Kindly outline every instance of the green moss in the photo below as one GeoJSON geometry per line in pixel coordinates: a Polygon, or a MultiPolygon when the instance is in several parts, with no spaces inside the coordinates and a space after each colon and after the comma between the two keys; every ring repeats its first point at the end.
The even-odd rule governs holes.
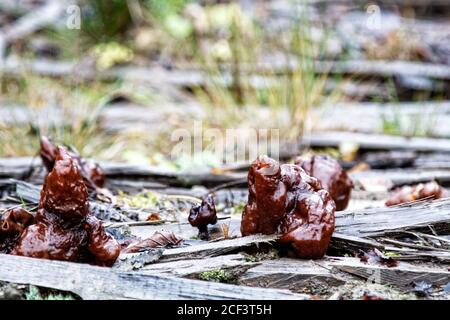
{"type": "Polygon", "coordinates": [[[235,281],[235,275],[229,271],[222,269],[214,269],[212,270],[203,272],[198,276],[201,280],[218,282],[225,283],[230,283],[235,281]]]}
{"type": "Polygon", "coordinates": [[[242,213],[244,210],[244,208],[246,204],[244,203],[240,203],[236,205],[231,208],[231,213],[232,215],[237,214],[242,214],[242,213]]]}
{"type": "Polygon", "coordinates": [[[75,300],[75,298],[69,293],[62,293],[52,292],[52,291],[46,294],[42,293],[40,289],[38,287],[30,285],[29,290],[25,295],[26,300],[75,300]]]}
{"type": "Polygon", "coordinates": [[[248,262],[257,262],[265,260],[271,260],[276,259],[280,257],[278,250],[274,248],[273,248],[267,252],[258,252],[255,254],[246,254],[245,256],[245,260],[248,262]]]}

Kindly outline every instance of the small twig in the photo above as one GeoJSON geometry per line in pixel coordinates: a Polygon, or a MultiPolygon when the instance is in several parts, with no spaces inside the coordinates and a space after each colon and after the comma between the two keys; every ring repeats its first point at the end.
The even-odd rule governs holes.
{"type": "Polygon", "coordinates": [[[123,226],[139,226],[156,225],[160,225],[166,223],[174,223],[178,221],[170,220],[157,220],[155,221],[134,221],[120,222],[108,223],[104,223],[104,226],[113,228],[123,226]]]}
{"type": "Polygon", "coordinates": [[[435,251],[450,252],[449,250],[444,249],[440,248],[432,247],[421,245],[409,243],[391,239],[385,239],[387,238],[383,239],[382,240],[382,241],[393,244],[406,247],[417,249],[428,250],[432,251],[433,250],[435,251]]]}
{"type": "Polygon", "coordinates": [[[434,226],[428,225],[429,228],[432,233],[436,236],[438,236],[438,235],[434,228],[432,227],[434,226]]]}
{"type": "Polygon", "coordinates": [[[404,232],[415,236],[422,239],[423,238],[427,238],[438,241],[442,243],[442,242],[450,244],[450,240],[446,239],[442,237],[431,235],[422,233],[421,232],[419,237],[419,233],[412,232],[406,231],[404,232]]]}
{"type": "Polygon", "coordinates": [[[176,200],[182,200],[194,202],[199,204],[201,203],[201,199],[192,196],[184,195],[164,195],[163,197],[167,198],[165,199],[176,200]]]}
{"type": "Polygon", "coordinates": [[[241,179],[237,179],[237,180],[221,184],[213,188],[209,189],[207,194],[205,194],[205,196],[211,193],[214,193],[222,189],[226,189],[237,185],[243,184],[247,182],[247,179],[245,178],[241,179]]]}

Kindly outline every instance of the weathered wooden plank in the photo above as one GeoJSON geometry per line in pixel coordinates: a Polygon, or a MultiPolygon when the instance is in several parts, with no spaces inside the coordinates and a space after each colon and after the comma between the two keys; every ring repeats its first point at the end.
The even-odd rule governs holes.
{"type": "Polygon", "coordinates": [[[399,245],[398,246],[387,244],[377,240],[352,236],[343,235],[343,234],[335,232],[332,237],[328,252],[332,254],[346,252],[358,252],[361,250],[367,250],[377,248],[382,251],[388,251],[397,254],[395,259],[404,261],[425,260],[446,263],[450,263],[450,252],[441,250],[423,250],[413,249],[399,245]]]}
{"type": "Polygon", "coordinates": [[[321,110],[316,110],[311,114],[320,116],[320,121],[314,124],[314,129],[324,131],[336,131],[341,130],[368,133],[381,133],[386,120],[395,121],[405,134],[418,132],[436,137],[446,137],[450,136],[450,130],[448,124],[450,121],[450,101],[439,102],[389,103],[339,103],[321,110]]]}
{"type": "Polygon", "coordinates": [[[371,150],[390,150],[394,149],[401,150],[408,150],[426,152],[430,152],[434,151],[439,152],[450,152],[450,140],[446,139],[394,136],[390,135],[374,134],[359,133],[339,131],[315,132],[304,137],[300,143],[302,145],[314,147],[339,147],[340,144],[344,142],[349,143],[354,143],[359,145],[361,149],[371,150]]]}
{"type": "Polygon", "coordinates": [[[174,261],[188,258],[195,258],[212,257],[238,251],[253,246],[259,246],[265,243],[270,243],[277,239],[278,235],[253,235],[232,239],[228,239],[220,241],[184,247],[165,250],[161,258],[162,261],[174,261]]]}
{"type": "Polygon", "coordinates": [[[413,289],[412,283],[424,281],[436,285],[446,285],[450,280],[450,272],[445,269],[447,268],[434,268],[421,266],[417,266],[404,262],[399,262],[398,266],[389,268],[381,265],[374,265],[365,263],[356,258],[346,258],[332,263],[332,267],[338,270],[344,271],[356,276],[361,277],[375,283],[392,285],[402,289],[413,289]]]}
{"type": "Polygon", "coordinates": [[[135,272],[122,272],[111,269],[81,264],[0,254],[0,280],[17,283],[29,284],[72,292],[86,299],[307,299],[305,295],[294,294],[287,291],[240,286],[210,282],[146,274],[135,272]]]}
{"type": "Polygon", "coordinates": [[[439,232],[448,232],[450,224],[450,198],[436,200],[412,203],[413,204],[394,207],[387,207],[366,209],[351,211],[342,211],[336,213],[336,226],[335,231],[339,233],[361,237],[376,237],[386,235],[393,235],[401,233],[406,230],[425,230],[429,231],[429,225],[439,232]]]}
{"type": "Polygon", "coordinates": [[[336,259],[329,257],[317,261],[282,258],[253,262],[247,257],[241,254],[229,254],[227,255],[198,259],[189,259],[171,262],[162,262],[150,264],[145,266],[138,271],[141,273],[171,275],[183,277],[196,278],[204,272],[214,270],[226,270],[233,273],[238,283],[250,286],[263,287],[267,287],[281,289],[299,290],[308,283],[314,283],[325,282],[329,285],[341,285],[345,280],[343,277],[331,272],[331,267],[330,263],[336,259]]]}
{"type": "MultiPolygon", "coordinates": [[[[197,170],[194,172],[178,172],[149,165],[134,165],[117,162],[105,162],[99,161],[108,179],[106,183],[110,183],[110,187],[117,189],[121,188],[125,189],[141,189],[145,188],[149,189],[161,189],[171,187],[183,187],[195,186],[214,187],[226,183],[230,183],[246,177],[246,173],[242,172],[229,172],[218,174],[213,173],[211,169],[206,167],[202,170],[197,170]]],[[[0,178],[10,178],[19,179],[30,171],[32,164],[35,169],[41,166],[41,160],[38,158],[33,159],[29,157],[20,157],[18,158],[0,158],[0,178]]],[[[41,172],[42,179],[46,172],[44,168],[41,172]]]]}
{"type": "MultiPolygon", "coordinates": [[[[100,163],[105,170],[106,175],[110,182],[111,187],[115,189],[119,188],[136,190],[145,188],[154,189],[162,189],[170,187],[176,187],[183,188],[200,185],[210,188],[229,183],[240,181],[245,185],[246,172],[229,172],[217,174],[213,173],[208,169],[190,173],[175,172],[150,166],[143,166],[127,165],[119,163],[100,163]]],[[[422,161],[424,168],[420,168],[420,163],[418,163],[419,168],[410,168],[378,170],[378,169],[355,172],[350,173],[351,178],[356,182],[361,181],[362,186],[373,180],[382,182],[384,181],[388,184],[383,186],[384,189],[405,184],[411,184],[435,180],[443,184],[450,183],[450,171],[442,161],[433,164],[431,159],[428,165],[422,161]]],[[[31,157],[28,162],[24,162],[26,158],[21,158],[24,160],[18,159],[18,164],[12,164],[9,160],[0,159],[0,178],[13,178],[18,179],[30,170],[31,157]]],[[[40,160],[36,159],[34,164],[39,165],[40,160]]],[[[46,172],[42,170],[42,175],[46,172]]]]}
{"type": "MultiPolygon", "coordinates": [[[[194,117],[198,119],[202,117],[204,113],[200,105],[191,102],[183,104],[183,109],[179,105],[168,103],[156,106],[143,106],[132,102],[130,103],[115,103],[104,106],[100,111],[98,116],[98,120],[102,128],[108,131],[118,131],[133,128],[133,130],[141,129],[146,131],[159,129],[161,124],[164,124],[167,119],[170,115],[189,116],[194,117]]],[[[3,125],[16,126],[29,124],[66,123],[70,121],[65,110],[57,106],[46,106],[36,109],[21,105],[10,105],[0,105],[0,118],[3,125]]],[[[71,115],[77,116],[80,111],[79,117],[83,117],[82,110],[71,110],[71,115]]]]}
{"type": "MultiPolygon", "coordinates": [[[[315,71],[319,73],[354,74],[352,75],[390,77],[395,75],[429,77],[427,78],[446,80],[450,79],[450,67],[446,65],[404,61],[386,61],[351,60],[347,61],[315,61],[315,71]]],[[[158,84],[163,83],[176,86],[189,87],[196,87],[204,85],[210,78],[203,72],[196,70],[178,69],[166,70],[162,68],[147,68],[131,66],[118,66],[102,72],[97,72],[93,70],[86,70],[85,74],[76,74],[83,79],[88,80],[94,78],[109,80],[114,79],[123,79],[158,84]]],[[[37,60],[13,59],[7,59],[0,70],[7,74],[15,75],[25,71],[45,76],[62,77],[70,75],[78,67],[76,63],[65,61],[51,61],[43,59],[37,60]]],[[[264,73],[268,71],[281,73],[289,72],[297,68],[294,62],[287,64],[283,60],[258,63],[256,69],[253,65],[249,70],[264,73]]],[[[232,79],[230,72],[223,71],[219,80],[232,79]]],[[[245,70],[245,66],[242,66],[241,70],[245,70]]]]}
{"type": "Polygon", "coordinates": [[[201,274],[206,271],[221,269],[232,269],[236,268],[240,269],[240,272],[244,272],[248,268],[253,266],[257,263],[248,261],[244,255],[240,254],[229,254],[220,256],[198,259],[190,259],[168,262],[162,262],[149,264],[139,269],[139,273],[158,274],[165,274],[175,276],[184,277],[201,274]]]}
{"type": "Polygon", "coordinates": [[[400,261],[396,267],[389,268],[381,265],[372,265],[361,262],[359,258],[341,257],[325,257],[319,260],[303,260],[287,258],[281,258],[256,262],[248,262],[243,255],[235,254],[203,259],[191,259],[172,262],[155,263],[144,267],[140,272],[154,274],[168,274],[185,277],[199,276],[202,272],[219,269],[224,269],[235,272],[238,283],[250,286],[295,290],[300,290],[309,284],[326,283],[331,286],[337,286],[349,279],[337,271],[342,271],[349,274],[382,284],[389,284],[403,289],[410,288],[413,282],[425,281],[437,285],[446,284],[450,279],[450,272],[444,267],[419,266],[400,261]]]}
{"type": "Polygon", "coordinates": [[[415,159],[414,163],[414,167],[425,170],[431,170],[429,169],[438,170],[450,170],[450,154],[443,153],[439,153],[437,154],[425,155],[419,156],[415,159]]]}
{"type": "Polygon", "coordinates": [[[329,263],[332,259],[326,258],[319,260],[304,260],[284,258],[273,260],[265,260],[256,266],[249,268],[246,272],[239,276],[239,283],[252,286],[286,289],[297,291],[303,289],[306,285],[314,283],[325,283],[330,286],[335,286],[343,284],[346,279],[330,271],[331,267],[329,263]]]}

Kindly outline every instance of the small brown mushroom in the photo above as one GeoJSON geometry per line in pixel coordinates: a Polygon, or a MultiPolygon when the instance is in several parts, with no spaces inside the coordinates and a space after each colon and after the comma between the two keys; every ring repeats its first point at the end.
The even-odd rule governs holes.
{"type": "Polygon", "coordinates": [[[322,187],[329,192],[335,203],[338,211],[346,209],[350,199],[353,183],[336,159],[326,155],[315,155],[307,159],[298,158],[295,163],[303,168],[307,174],[318,179],[322,187]]]}
{"type": "Polygon", "coordinates": [[[193,206],[190,211],[188,219],[189,223],[194,227],[197,227],[199,230],[199,238],[203,240],[209,239],[209,235],[207,226],[210,224],[217,224],[217,218],[215,206],[213,196],[210,194],[203,199],[201,204],[193,206]]]}
{"type": "Polygon", "coordinates": [[[25,228],[34,223],[34,217],[31,213],[20,207],[7,210],[0,218],[0,253],[8,253],[19,235],[22,233],[25,228]]]}
{"type": "Polygon", "coordinates": [[[388,199],[385,203],[386,206],[392,206],[414,201],[425,199],[430,199],[430,200],[442,198],[448,196],[448,192],[443,188],[435,181],[432,181],[424,184],[422,183],[412,186],[404,186],[400,188],[397,188],[394,192],[388,199]]]}
{"type": "Polygon", "coordinates": [[[20,207],[18,207],[6,211],[3,216],[0,220],[0,229],[2,233],[7,234],[20,234],[27,226],[31,225],[34,221],[34,216],[26,210],[20,207]]]}

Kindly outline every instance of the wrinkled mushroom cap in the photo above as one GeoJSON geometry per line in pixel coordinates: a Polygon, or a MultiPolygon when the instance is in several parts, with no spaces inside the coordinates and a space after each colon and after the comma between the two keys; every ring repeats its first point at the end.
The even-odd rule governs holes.
{"type": "Polygon", "coordinates": [[[79,168],[75,161],[69,154],[66,148],[58,146],[57,151],[55,164],[52,171],[46,177],[41,193],[40,207],[64,219],[73,220],[80,220],[86,216],[89,212],[88,193],[79,168]]]}
{"type": "Polygon", "coordinates": [[[190,209],[190,213],[188,219],[189,223],[194,227],[198,227],[199,229],[204,228],[209,224],[214,224],[217,222],[217,218],[215,206],[213,196],[209,195],[203,199],[201,205],[196,205],[190,209]]]}
{"type": "Polygon", "coordinates": [[[325,254],[332,234],[334,230],[334,222],[335,204],[328,191],[323,189],[318,179],[310,176],[299,166],[292,164],[279,165],[275,160],[265,157],[259,157],[252,165],[249,171],[248,178],[249,197],[242,216],[241,227],[242,236],[259,233],[268,234],[280,233],[279,243],[289,249],[293,249],[296,255],[301,258],[320,258],[325,254]]]}
{"type": "Polygon", "coordinates": [[[308,175],[317,178],[323,188],[328,191],[335,202],[337,210],[343,210],[347,208],[350,199],[353,183],[337,160],[327,155],[315,155],[308,158],[298,158],[295,162],[295,164],[303,168],[308,175]]]}

